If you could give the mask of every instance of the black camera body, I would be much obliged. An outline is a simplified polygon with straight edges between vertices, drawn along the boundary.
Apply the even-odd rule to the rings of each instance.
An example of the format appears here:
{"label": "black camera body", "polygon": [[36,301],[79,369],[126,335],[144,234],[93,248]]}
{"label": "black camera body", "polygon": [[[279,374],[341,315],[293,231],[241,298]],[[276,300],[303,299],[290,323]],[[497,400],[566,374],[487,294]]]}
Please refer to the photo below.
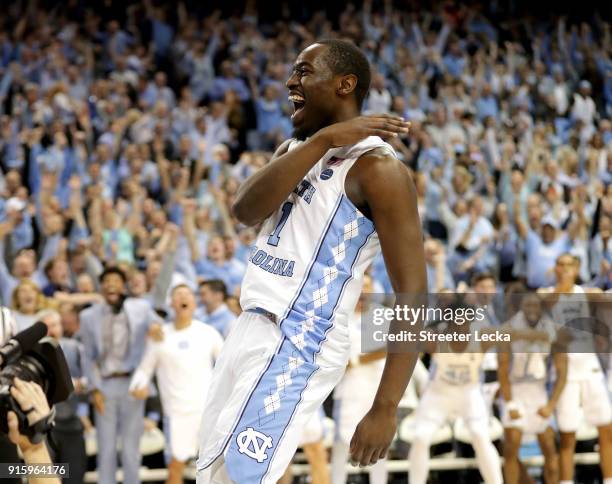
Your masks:
{"label": "black camera body", "polygon": [[8,434],[7,413],[12,410],[18,417],[20,434],[28,436],[32,440],[39,433],[39,429],[29,425],[27,417],[10,393],[10,388],[15,377],[39,384],[43,390],[50,406],[67,399],[74,389],[64,354],[58,342],[50,337],[44,337],[16,361],[8,365],[0,370],[0,432]]}

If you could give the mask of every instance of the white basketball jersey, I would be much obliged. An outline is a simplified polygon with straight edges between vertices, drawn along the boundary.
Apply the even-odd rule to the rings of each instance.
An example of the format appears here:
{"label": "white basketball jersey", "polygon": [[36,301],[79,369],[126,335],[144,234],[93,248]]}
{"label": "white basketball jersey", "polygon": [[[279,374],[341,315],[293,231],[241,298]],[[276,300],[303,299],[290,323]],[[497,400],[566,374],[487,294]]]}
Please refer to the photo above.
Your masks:
{"label": "white basketball jersey", "polygon": [[451,353],[435,353],[433,356],[433,380],[447,383],[453,385],[467,385],[478,384],[481,380],[481,373],[484,354],[480,353],[467,352],[463,353]]}
{"label": "white basketball jersey", "polygon": [[[347,173],[358,158],[372,149],[384,147],[394,153],[392,148],[379,137],[369,137],[354,145],[329,150],[313,167],[277,211],[265,220],[250,256],[241,291],[241,305],[244,310],[260,307],[275,314],[281,321],[291,312],[346,325],[349,315],[353,312],[361,290],[363,274],[380,248],[374,224],[359,211],[346,195],[344,184]],[[300,142],[291,142],[289,151],[298,146]]]}
{"label": "white basketball jersey", "polygon": [[552,345],[556,335],[556,329],[552,320],[545,315],[543,315],[535,327],[530,326],[527,322],[522,311],[519,311],[516,315],[512,317],[508,324],[513,330],[522,330],[531,329],[546,332],[549,337],[549,341],[530,341],[520,339],[512,343],[512,348],[510,378],[511,382],[540,382],[546,380],[547,368],[547,359],[550,354]]}

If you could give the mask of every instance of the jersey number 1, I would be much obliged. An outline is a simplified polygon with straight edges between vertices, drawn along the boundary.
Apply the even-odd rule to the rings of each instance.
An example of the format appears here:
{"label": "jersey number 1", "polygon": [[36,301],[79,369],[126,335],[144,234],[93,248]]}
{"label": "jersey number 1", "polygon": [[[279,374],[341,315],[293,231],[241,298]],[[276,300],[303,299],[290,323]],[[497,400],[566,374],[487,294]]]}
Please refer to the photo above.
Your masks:
{"label": "jersey number 1", "polygon": [[273,246],[278,246],[279,241],[280,237],[280,233],[284,226],[294,205],[292,202],[285,202],[280,210],[282,211],[280,219],[273,233],[269,237],[267,243]]}

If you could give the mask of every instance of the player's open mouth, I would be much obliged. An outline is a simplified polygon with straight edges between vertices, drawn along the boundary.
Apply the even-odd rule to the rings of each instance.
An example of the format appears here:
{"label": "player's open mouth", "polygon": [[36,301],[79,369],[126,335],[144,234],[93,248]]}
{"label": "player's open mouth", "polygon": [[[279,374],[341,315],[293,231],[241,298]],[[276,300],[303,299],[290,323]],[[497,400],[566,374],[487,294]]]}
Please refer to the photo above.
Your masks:
{"label": "player's open mouth", "polygon": [[294,112],[292,116],[290,117],[293,119],[299,114],[304,107],[305,105],[305,101],[304,97],[300,94],[296,93],[291,93],[288,97],[289,101],[293,103],[294,108]]}

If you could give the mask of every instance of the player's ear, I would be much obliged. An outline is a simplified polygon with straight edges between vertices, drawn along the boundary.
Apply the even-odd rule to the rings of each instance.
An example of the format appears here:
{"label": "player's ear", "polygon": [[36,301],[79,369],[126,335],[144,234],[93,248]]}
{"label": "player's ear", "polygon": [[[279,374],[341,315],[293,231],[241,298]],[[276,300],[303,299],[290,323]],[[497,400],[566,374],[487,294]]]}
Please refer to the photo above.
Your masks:
{"label": "player's ear", "polygon": [[355,90],[357,83],[357,77],[353,74],[349,74],[341,77],[340,80],[339,85],[337,90],[338,94],[347,95],[351,93]]}

